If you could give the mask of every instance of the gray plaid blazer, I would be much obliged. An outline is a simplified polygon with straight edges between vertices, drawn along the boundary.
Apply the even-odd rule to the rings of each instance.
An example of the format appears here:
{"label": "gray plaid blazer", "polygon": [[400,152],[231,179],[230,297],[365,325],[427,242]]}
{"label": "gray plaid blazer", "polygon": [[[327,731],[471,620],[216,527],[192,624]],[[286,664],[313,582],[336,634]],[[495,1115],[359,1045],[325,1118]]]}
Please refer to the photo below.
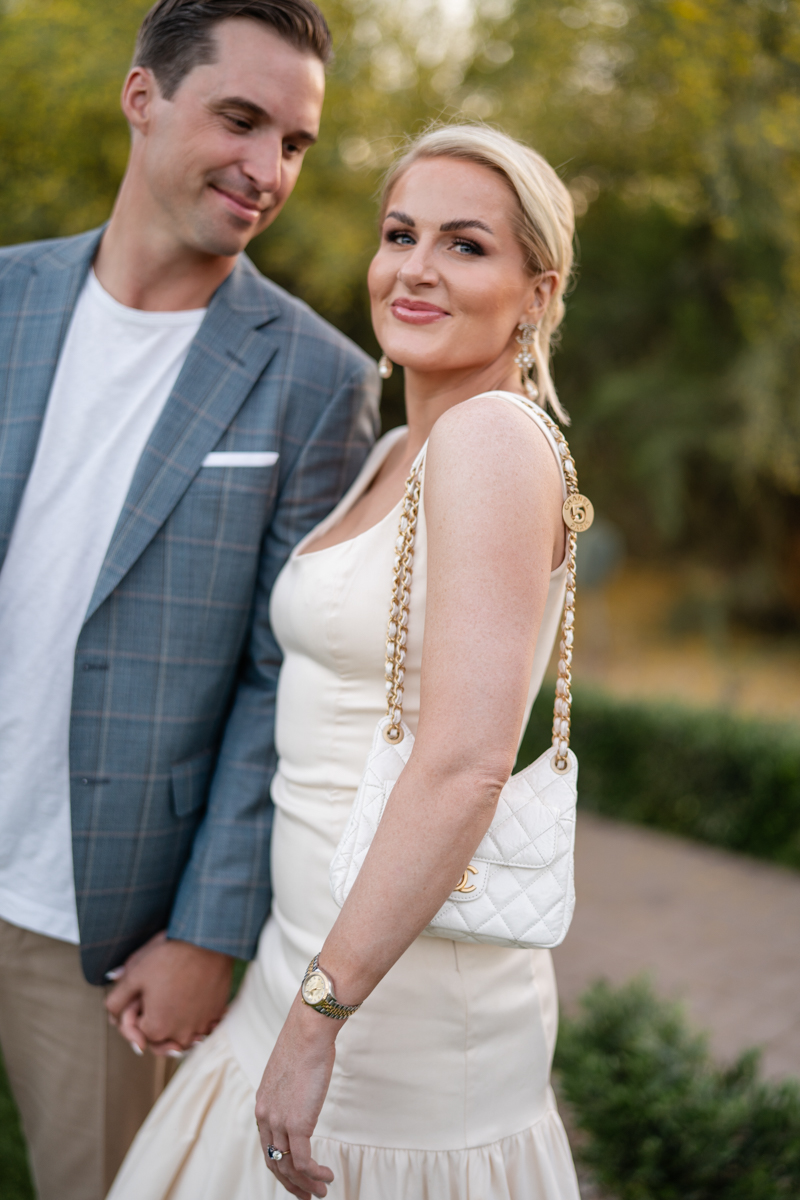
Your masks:
{"label": "gray plaid blazer", "polygon": [[[233,273],[214,295],[179,378],[143,453],[102,567],[77,646],[69,746],[74,867],[84,972],[94,984],[156,931],[234,955],[251,958],[269,907],[270,781],[275,768],[274,713],[280,653],[269,624],[268,605],[273,584],[294,544],[334,506],[360,468],[376,435],[378,383],[374,362],[308,308],[267,280],[242,255]],[[0,249],[0,560],[2,564],[33,458],[61,346],[102,230],[79,237]],[[278,451],[278,462],[270,467],[203,469],[203,458],[211,451]]]}

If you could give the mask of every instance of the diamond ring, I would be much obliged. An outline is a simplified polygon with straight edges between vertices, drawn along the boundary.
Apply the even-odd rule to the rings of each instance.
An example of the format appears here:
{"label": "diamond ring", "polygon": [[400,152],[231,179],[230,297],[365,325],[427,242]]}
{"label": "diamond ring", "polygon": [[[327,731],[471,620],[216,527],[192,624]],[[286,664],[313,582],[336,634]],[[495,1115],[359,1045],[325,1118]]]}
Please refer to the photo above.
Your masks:
{"label": "diamond ring", "polygon": [[268,1158],[274,1161],[280,1161],[284,1156],[288,1156],[289,1151],[280,1151],[270,1144],[267,1149]]}

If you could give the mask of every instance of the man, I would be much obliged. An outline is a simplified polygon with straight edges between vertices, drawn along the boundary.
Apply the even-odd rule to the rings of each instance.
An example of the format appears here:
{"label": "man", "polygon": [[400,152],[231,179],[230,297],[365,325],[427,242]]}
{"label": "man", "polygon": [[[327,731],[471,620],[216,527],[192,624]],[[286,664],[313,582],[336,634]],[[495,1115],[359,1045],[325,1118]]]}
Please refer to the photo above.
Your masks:
{"label": "man", "polygon": [[0,250],[0,1041],[22,1116],[40,1200],[100,1200],[159,1087],[158,1057],[137,1056],[106,1020],[104,980],[118,980],[107,1001],[112,1018],[135,1049],[176,1054],[212,1029],[227,1005],[234,957],[251,958],[269,907],[270,781],[275,762],[273,720],[280,653],[269,627],[268,606],[272,584],[293,546],[336,503],[359,469],[376,433],[377,381],[372,361],[303,305],[260,276],[241,251],[274,220],[289,197],[319,123],[331,38],[312,0],[160,0],[145,18],[121,102],[133,136],[129,165],[108,227],[79,237]]}

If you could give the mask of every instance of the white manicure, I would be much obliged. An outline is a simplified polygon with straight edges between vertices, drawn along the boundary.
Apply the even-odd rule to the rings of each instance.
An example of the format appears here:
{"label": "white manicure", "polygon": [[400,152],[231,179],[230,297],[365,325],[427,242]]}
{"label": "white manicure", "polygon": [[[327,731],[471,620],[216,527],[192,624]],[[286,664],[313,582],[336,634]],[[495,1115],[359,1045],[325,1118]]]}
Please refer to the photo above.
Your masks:
{"label": "white manicure", "polygon": [[138,1056],[143,1056],[144,1053],[140,1046],[134,1041],[130,1041],[129,1043],[134,1053]]}

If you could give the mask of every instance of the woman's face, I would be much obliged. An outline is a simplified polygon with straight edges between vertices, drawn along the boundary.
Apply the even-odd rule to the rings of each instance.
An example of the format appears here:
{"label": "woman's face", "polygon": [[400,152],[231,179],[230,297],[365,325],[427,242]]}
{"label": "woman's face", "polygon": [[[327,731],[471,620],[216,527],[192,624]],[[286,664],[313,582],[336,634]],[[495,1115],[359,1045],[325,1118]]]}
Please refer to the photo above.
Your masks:
{"label": "woman's face", "polygon": [[390,194],[379,247],[368,274],[373,323],[379,345],[392,361],[422,373],[480,370],[498,364],[498,381],[510,372],[517,351],[516,328],[520,320],[535,320],[542,308],[542,285],[548,293],[553,281],[531,276],[525,269],[524,253],[513,231],[518,202],[500,175],[482,165],[445,157],[418,160],[399,179]]}

